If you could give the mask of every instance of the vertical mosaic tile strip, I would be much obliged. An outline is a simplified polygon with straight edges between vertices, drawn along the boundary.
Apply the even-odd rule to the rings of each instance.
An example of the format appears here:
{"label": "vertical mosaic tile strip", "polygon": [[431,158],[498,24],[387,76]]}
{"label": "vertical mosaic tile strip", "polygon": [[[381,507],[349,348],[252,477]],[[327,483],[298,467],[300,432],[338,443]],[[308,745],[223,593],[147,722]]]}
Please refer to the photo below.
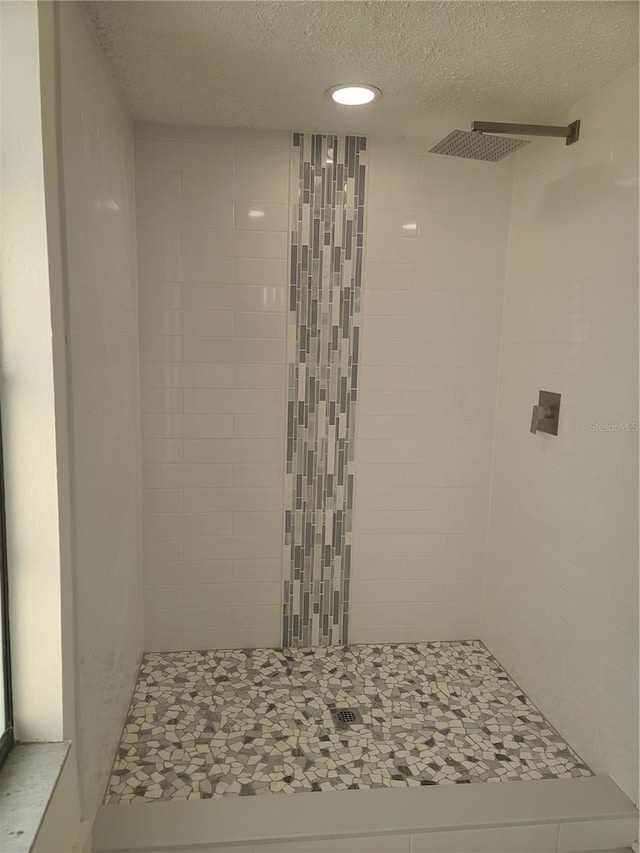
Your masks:
{"label": "vertical mosaic tile strip", "polygon": [[287,336],[288,356],[288,394],[285,496],[285,569],[283,615],[283,646],[333,645],[347,643],[348,635],[353,480],[352,463],[358,363],[360,290],[362,270],[366,145],[364,137],[293,134],[290,272],[290,295]]}

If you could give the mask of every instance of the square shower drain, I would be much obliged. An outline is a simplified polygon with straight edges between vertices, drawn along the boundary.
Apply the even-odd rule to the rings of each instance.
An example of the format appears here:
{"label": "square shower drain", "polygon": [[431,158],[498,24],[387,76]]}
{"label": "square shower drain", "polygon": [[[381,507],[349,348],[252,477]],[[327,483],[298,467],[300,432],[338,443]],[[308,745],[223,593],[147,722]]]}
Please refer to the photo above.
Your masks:
{"label": "square shower drain", "polygon": [[346,708],[331,708],[331,714],[337,726],[343,728],[353,725],[363,725],[361,713],[357,710]]}

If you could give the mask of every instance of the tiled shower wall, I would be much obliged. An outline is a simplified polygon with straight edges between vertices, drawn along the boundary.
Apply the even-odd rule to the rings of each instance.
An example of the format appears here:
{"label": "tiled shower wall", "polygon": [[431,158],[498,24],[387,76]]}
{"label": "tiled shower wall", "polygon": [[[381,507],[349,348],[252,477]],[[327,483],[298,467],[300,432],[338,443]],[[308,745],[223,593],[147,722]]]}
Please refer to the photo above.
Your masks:
{"label": "tiled shower wall", "polygon": [[74,641],[77,657],[76,690],[77,747],[84,815],[91,816],[101,794],[129,702],[142,647],[142,619],[139,401],[135,257],[133,136],[131,120],[119,96],[81,5],[73,3],[57,4],[60,37],[61,115],[69,318],[69,366],[71,374],[72,468],[75,622]]}
{"label": "tiled shower wall", "polygon": [[[635,800],[638,768],[638,376],[638,71],[637,66],[560,117],[558,123],[581,119],[581,140],[571,148],[541,140],[517,155],[505,309],[487,589],[482,637],[569,741],[597,771],[610,774]],[[541,388],[562,393],[558,437],[528,433],[532,407]]]}
{"label": "tiled shower wall", "polygon": [[[282,578],[289,576],[289,554],[283,552],[286,387],[285,331],[290,134],[138,125],[136,130],[141,356],[146,622],[147,647],[153,650],[279,644],[282,639]],[[473,163],[426,154],[429,142],[401,143],[368,140],[369,174],[361,323],[362,356],[357,374],[353,542],[350,642],[405,641],[478,636],[488,508],[491,450],[512,164]]]}
{"label": "tiled shower wall", "polygon": [[362,314],[362,352],[356,448],[351,642],[409,641],[480,637],[481,599],[485,557],[498,358],[513,161],[492,164],[427,154],[429,141],[391,143],[373,139],[369,141],[369,193]]}
{"label": "tiled shower wall", "polygon": [[145,600],[148,650],[279,645],[281,638],[281,603],[285,387],[285,308],[290,134],[137,125],[136,132],[141,355]]}

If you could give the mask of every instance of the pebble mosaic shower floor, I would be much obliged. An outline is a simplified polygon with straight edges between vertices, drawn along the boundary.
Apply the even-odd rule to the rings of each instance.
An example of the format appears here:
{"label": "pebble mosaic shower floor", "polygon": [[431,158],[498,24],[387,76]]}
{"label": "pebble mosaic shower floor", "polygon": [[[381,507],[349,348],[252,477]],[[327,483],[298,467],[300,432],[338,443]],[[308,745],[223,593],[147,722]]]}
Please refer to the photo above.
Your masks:
{"label": "pebble mosaic shower floor", "polygon": [[[145,654],[106,796],[106,803],[135,803],[169,799],[193,799],[350,789],[563,778],[593,775],[590,770],[557,733],[479,641],[437,643],[161,653]],[[358,721],[346,726],[338,721],[340,709],[353,710]]]}

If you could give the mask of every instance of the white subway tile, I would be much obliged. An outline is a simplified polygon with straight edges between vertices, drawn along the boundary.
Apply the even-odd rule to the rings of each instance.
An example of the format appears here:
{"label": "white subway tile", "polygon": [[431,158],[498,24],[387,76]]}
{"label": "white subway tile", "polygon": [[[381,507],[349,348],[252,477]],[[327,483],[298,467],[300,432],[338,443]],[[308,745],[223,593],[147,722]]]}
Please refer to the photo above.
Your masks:
{"label": "white subway tile", "polygon": [[224,560],[195,561],[189,560],[149,559],[145,554],[144,578],[146,584],[170,585],[178,583],[182,586],[193,584],[230,583],[233,579],[233,564],[230,559]]}
{"label": "white subway tile", "polygon": [[184,171],[181,175],[182,198],[188,201],[203,198],[210,198],[240,202],[265,202],[286,204],[288,196],[288,182],[278,175],[254,174],[250,175],[240,174],[231,175],[202,172]]}
{"label": "white subway tile", "polygon": [[284,410],[284,391],[272,389],[196,389],[186,388],[184,392],[184,412],[203,413],[209,412],[216,413],[255,413],[276,414]]}
{"label": "white subway tile", "polygon": [[289,152],[287,148],[243,147],[236,148],[236,173],[264,176],[269,175],[288,176],[289,170]]}
{"label": "white subway tile", "polygon": [[277,464],[233,464],[233,486],[240,489],[248,488],[252,489],[257,488],[274,488],[281,487],[283,477],[282,466]]}
{"label": "white subway tile", "polygon": [[372,208],[369,213],[367,227],[367,232],[371,239],[388,236],[407,237],[418,237],[418,210],[402,210],[378,208]]}
{"label": "white subway tile", "polygon": [[223,257],[219,256],[182,256],[159,254],[146,254],[138,253],[138,276],[140,281],[178,282],[212,282],[229,283],[234,281],[234,260],[232,256]]}
{"label": "white subway tile", "polygon": [[184,607],[207,607],[220,606],[225,607],[279,604],[280,584],[271,582],[247,584],[240,583],[218,584],[190,585],[184,589]]}
{"label": "white subway tile", "polygon": [[274,204],[250,201],[248,202],[236,202],[235,207],[235,228],[251,230],[288,231],[289,210],[287,204]]}
{"label": "white subway tile", "polygon": [[261,512],[244,512],[233,512],[233,531],[234,535],[242,536],[269,535],[278,535],[283,528],[283,515],[281,511]]}
{"label": "white subway tile", "polygon": [[418,441],[396,440],[374,440],[360,439],[358,449],[358,465],[375,464],[402,463],[415,463],[435,462],[452,459],[451,443],[447,442],[422,440]]}
{"label": "white subway tile", "polygon": [[365,298],[366,312],[367,316],[374,315],[381,315],[385,317],[410,317],[414,313],[416,301],[416,295],[414,291],[410,290],[405,290],[377,289],[366,293]]}
{"label": "white subway tile", "polygon": [[145,335],[153,335],[162,336],[181,335],[183,326],[182,319],[182,311],[178,310],[167,310],[156,308],[141,308],[139,311],[139,325],[141,333]]}
{"label": "white subway tile", "polygon": [[144,601],[145,607],[149,610],[156,610],[180,608],[182,605],[182,587],[178,585],[160,585],[146,584],[144,588]]}
{"label": "white subway tile", "polygon": [[246,339],[229,339],[198,337],[185,337],[183,341],[183,356],[186,361],[192,362],[243,363],[251,364],[263,362],[267,363],[280,364],[284,363],[284,342],[280,340],[262,339],[258,340]]}
{"label": "white subway tile", "polygon": [[284,339],[285,335],[285,319],[284,314],[263,312],[261,313],[236,313],[234,322],[235,336],[240,338],[269,339]]}
{"label": "white subway tile", "polygon": [[142,440],[142,462],[182,462],[183,454],[182,440],[159,438],[146,438]]}
{"label": "white subway tile", "polygon": [[182,538],[170,538],[164,537],[160,539],[150,537],[145,540],[145,559],[152,561],[161,559],[168,560],[177,560],[183,558],[183,542]]}
{"label": "white subway tile", "polygon": [[183,285],[184,308],[247,312],[284,312],[286,292],[284,287],[278,287],[270,285],[235,285],[229,286],[205,284],[189,283]]}
{"label": "white subway tile", "polygon": [[235,261],[235,280],[238,284],[249,285],[264,285],[281,287],[287,285],[287,261],[283,258],[245,257],[238,257]]}
{"label": "white subway tile", "polygon": [[424,183],[421,187],[422,193],[420,203],[420,211],[433,212],[447,212],[466,213],[470,208],[470,200],[471,188],[463,186],[449,185],[438,183],[430,185]]}
{"label": "white subway tile", "polygon": [[150,254],[156,254],[179,255],[181,247],[181,233],[178,227],[168,224],[148,222],[139,222],[136,232],[138,251]]}
{"label": "white subway tile", "polygon": [[369,263],[365,265],[362,284],[365,299],[368,300],[370,290],[413,290],[415,285],[415,267],[409,264],[405,265],[386,263]]}
{"label": "white subway tile", "polygon": [[463,510],[411,510],[402,512],[402,530],[409,533],[423,532],[436,533],[485,534],[487,527],[487,512]]}
{"label": "white subway tile", "polygon": [[249,630],[270,628],[278,636],[281,632],[281,608],[278,603],[274,605],[258,605],[248,606],[244,605],[232,608],[231,615],[231,622],[235,631],[239,632]]}
{"label": "white subway tile", "polygon": [[229,438],[233,436],[233,414],[169,414],[151,413],[142,416],[142,437],[207,438]]}
{"label": "white subway tile", "polygon": [[369,179],[374,186],[378,183],[397,183],[410,185],[418,182],[420,171],[420,161],[418,157],[412,156],[403,156],[395,153],[389,154],[376,152],[370,155]]}
{"label": "white subway tile", "polygon": [[178,631],[169,631],[165,632],[149,632],[145,633],[145,641],[144,650],[154,652],[178,651],[184,648],[183,632]]}
{"label": "white subway tile", "polygon": [[146,488],[189,488],[212,487],[219,488],[232,486],[233,477],[233,466],[229,464],[207,465],[150,463],[143,466],[143,482]]}
{"label": "white subway tile", "polygon": [[137,168],[135,176],[136,203],[141,199],[149,199],[176,200],[180,198],[180,172],[175,170]]}
{"label": "white subway tile", "polygon": [[353,524],[359,534],[370,534],[377,533],[381,530],[393,534],[402,532],[402,514],[397,511],[391,511],[357,510],[354,514]]}
{"label": "white subway tile", "polygon": [[356,555],[353,559],[353,566],[352,575],[355,579],[362,580],[388,580],[400,577],[400,565],[401,561],[399,557],[393,558],[373,558],[369,557],[361,559]]}
{"label": "white subway tile", "polygon": [[221,229],[207,229],[200,227],[190,226],[182,228],[182,250],[184,254],[193,256],[240,257],[259,259],[271,259],[286,258],[287,249],[285,233],[276,231],[237,231]]}
{"label": "white subway tile", "polygon": [[434,342],[430,340],[422,340],[413,345],[414,363],[422,367],[449,366],[453,366],[457,363],[460,344],[443,340]]}
{"label": "white subway tile", "polygon": [[151,308],[174,309],[182,307],[182,285],[178,283],[142,282],[138,288],[138,302],[139,308]]}
{"label": "white subway tile", "polygon": [[484,561],[474,557],[456,557],[448,555],[441,555],[434,557],[430,557],[427,561],[423,558],[402,558],[400,566],[400,577],[407,579],[438,578],[448,580],[452,578],[459,579],[472,579],[472,583],[481,579],[484,573]]}
{"label": "white subway tile", "polygon": [[187,634],[192,637],[199,632],[214,632],[219,635],[223,631],[230,630],[234,627],[232,615],[231,611],[226,607],[213,607],[209,608],[196,605],[190,608],[186,608],[182,611],[183,627],[186,636]]}
{"label": "white subway tile", "polygon": [[415,345],[408,341],[383,341],[372,339],[366,328],[363,332],[362,359],[364,364],[385,366],[392,365],[412,365],[415,361]]}
{"label": "white subway tile", "polygon": [[167,536],[182,537],[210,536],[230,534],[232,530],[232,514],[228,512],[218,512],[214,513],[179,513],[174,515],[160,514],[145,514],[143,522],[145,537],[160,538]]}
{"label": "white subway tile", "polygon": [[144,513],[174,513],[181,512],[183,508],[183,492],[179,489],[144,489],[142,493],[142,509]]}
{"label": "white subway tile", "polygon": [[194,489],[185,489],[183,493],[184,512],[251,511],[265,511],[272,510],[282,499],[282,489],[274,488],[257,488],[253,489],[231,488],[198,488]]}
{"label": "white subway tile", "polygon": [[154,361],[171,362],[180,361],[182,357],[182,337],[171,337],[152,335],[142,335],[140,338],[140,356],[142,360],[149,361]]}
{"label": "white subway tile", "polygon": [[[191,536],[183,541],[183,555],[185,560],[233,559],[235,542],[234,536],[220,536]],[[195,606],[199,601],[202,607],[210,600],[200,599],[194,591],[195,587],[187,587],[185,591],[184,601],[186,605]],[[212,598],[209,603],[216,604],[216,599]]]}
{"label": "white subway tile", "polygon": [[266,582],[275,581],[280,582],[282,569],[281,561],[278,559],[233,559],[233,580],[238,583],[259,582]]}
{"label": "white subway tile", "polygon": [[368,534],[362,533],[354,536],[354,550],[357,549],[361,557],[374,556],[397,556],[402,557],[438,555],[444,553],[446,546],[446,537],[434,534]]}
{"label": "white subway tile", "polygon": [[145,413],[176,412],[181,412],[183,409],[183,393],[181,390],[172,388],[141,388],[140,395],[141,411]]}
{"label": "white subway tile", "polygon": [[141,386],[148,387],[230,388],[234,386],[234,370],[233,365],[207,364],[144,362],[141,366]]}
{"label": "white subway tile", "polygon": [[234,383],[236,388],[271,389],[280,389],[284,387],[286,382],[285,368],[284,365],[267,364],[257,365],[235,365],[234,372]]}
{"label": "white subway tile", "polygon": [[282,454],[283,446],[282,439],[237,439],[192,439],[184,440],[184,461],[189,462],[222,463],[227,462],[250,463],[268,463]]}
{"label": "white subway tile", "polygon": [[187,226],[227,229],[234,227],[234,204],[230,201],[223,201],[215,196],[174,200],[153,198],[145,199],[138,205],[137,216],[139,225],[152,224],[178,227]]}
{"label": "white subway tile", "polygon": [[408,601],[398,604],[398,621],[400,625],[420,625],[439,624],[455,622],[462,623],[477,620],[480,614],[480,606],[478,602],[464,601],[440,601],[431,599],[422,602]]}
{"label": "white subway tile", "polygon": [[233,337],[235,329],[235,316],[232,312],[220,311],[183,310],[181,314],[183,334],[189,336],[214,337]]}
{"label": "white subway tile", "polygon": [[234,150],[232,146],[218,146],[205,143],[185,141],[138,138],[135,144],[136,168],[141,169],[190,170],[233,174],[235,166]]}
{"label": "white subway tile", "polygon": [[457,316],[461,314],[462,297],[460,294],[432,290],[424,291],[420,290],[415,294],[414,311],[417,316],[432,317],[442,317]]}
{"label": "white subway tile", "polygon": [[481,578],[463,578],[465,579],[446,580],[444,594],[445,600],[450,601],[472,601],[477,603],[481,601],[483,588],[483,582]]}
{"label": "white subway tile", "polygon": [[365,603],[358,601],[354,601],[351,606],[350,624],[352,629],[363,627],[384,627],[389,628],[397,623],[397,609],[394,605],[387,602],[383,603]]}
{"label": "white subway tile", "polygon": [[290,135],[288,131],[258,131],[244,128],[158,123],[135,121],[134,126],[135,139],[163,139],[240,146],[257,146],[283,148],[287,150],[290,140]]}
{"label": "white subway tile", "polygon": [[234,424],[233,429],[233,433],[236,438],[278,438],[282,439],[284,435],[284,415],[273,415],[263,414],[259,415],[251,414],[240,414],[236,413],[233,417]]}

